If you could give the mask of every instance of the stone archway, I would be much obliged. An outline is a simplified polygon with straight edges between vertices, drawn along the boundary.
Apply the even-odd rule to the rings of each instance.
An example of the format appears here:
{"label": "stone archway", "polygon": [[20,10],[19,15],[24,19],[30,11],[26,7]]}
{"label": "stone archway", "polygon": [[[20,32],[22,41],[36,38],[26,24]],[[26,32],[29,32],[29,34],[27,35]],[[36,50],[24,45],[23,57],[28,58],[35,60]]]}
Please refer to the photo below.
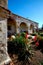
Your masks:
{"label": "stone archway", "polygon": [[7,27],[8,33],[15,34],[16,34],[16,21],[11,18],[9,18],[7,22]]}
{"label": "stone archway", "polygon": [[34,32],[34,25],[32,24],[30,24],[30,28],[31,32]]}
{"label": "stone archway", "polygon": [[26,23],[22,22],[20,25],[20,32],[28,32],[28,27]]}

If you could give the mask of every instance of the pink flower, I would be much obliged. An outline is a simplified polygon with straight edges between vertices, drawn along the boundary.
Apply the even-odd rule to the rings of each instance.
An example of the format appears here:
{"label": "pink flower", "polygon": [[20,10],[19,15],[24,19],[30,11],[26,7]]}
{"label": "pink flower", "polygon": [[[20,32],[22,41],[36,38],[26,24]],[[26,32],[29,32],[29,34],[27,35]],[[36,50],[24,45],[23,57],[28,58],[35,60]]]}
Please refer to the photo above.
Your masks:
{"label": "pink flower", "polygon": [[39,46],[39,43],[37,41],[35,45],[38,46]]}
{"label": "pink flower", "polygon": [[26,34],[26,38],[28,38],[28,34]]}
{"label": "pink flower", "polygon": [[33,40],[36,41],[37,40],[37,36],[34,36]]}

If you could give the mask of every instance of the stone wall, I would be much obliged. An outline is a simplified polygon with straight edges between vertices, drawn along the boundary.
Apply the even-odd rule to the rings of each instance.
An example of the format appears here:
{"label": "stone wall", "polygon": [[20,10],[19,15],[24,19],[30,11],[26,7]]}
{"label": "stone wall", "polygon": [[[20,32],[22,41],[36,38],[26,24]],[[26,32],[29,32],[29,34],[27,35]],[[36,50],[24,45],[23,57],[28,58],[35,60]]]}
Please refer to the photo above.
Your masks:
{"label": "stone wall", "polygon": [[7,0],[0,0],[0,6],[7,8],[7,4],[8,4]]}
{"label": "stone wall", "polygon": [[[38,27],[38,23],[35,22],[31,20],[18,16],[14,15],[16,16],[15,20],[16,18],[16,22],[17,22],[19,27],[21,26],[19,25],[23,22],[27,25],[28,29],[28,33],[32,32],[31,33],[34,31],[31,29],[30,31],[30,25],[33,24],[34,28],[35,29],[39,28]],[[18,27],[17,31],[18,29],[18,33],[20,31]],[[37,30],[35,30],[35,31],[36,31]]]}
{"label": "stone wall", "polygon": [[4,63],[8,62],[10,59],[7,52],[7,19],[0,21],[0,65],[2,65]]}

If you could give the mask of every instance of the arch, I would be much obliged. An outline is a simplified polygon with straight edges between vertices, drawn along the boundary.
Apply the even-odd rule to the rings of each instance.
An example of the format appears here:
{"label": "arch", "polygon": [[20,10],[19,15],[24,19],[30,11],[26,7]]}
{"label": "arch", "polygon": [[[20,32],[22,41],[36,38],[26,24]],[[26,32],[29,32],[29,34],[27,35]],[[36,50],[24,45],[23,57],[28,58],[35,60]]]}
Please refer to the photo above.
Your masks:
{"label": "arch", "polygon": [[20,28],[20,32],[28,32],[28,27],[26,23],[22,22],[21,21]]}
{"label": "arch", "polygon": [[30,31],[31,29],[33,33],[34,31],[34,24],[32,22],[30,25]]}
{"label": "arch", "polygon": [[30,29],[33,29],[34,27],[34,25],[32,24],[30,24]]}
{"label": "arch", "polygon": [[15,34],[16,32],[16,21],[14,19],[10,18],[7,20],[7,27],[8,33]]}

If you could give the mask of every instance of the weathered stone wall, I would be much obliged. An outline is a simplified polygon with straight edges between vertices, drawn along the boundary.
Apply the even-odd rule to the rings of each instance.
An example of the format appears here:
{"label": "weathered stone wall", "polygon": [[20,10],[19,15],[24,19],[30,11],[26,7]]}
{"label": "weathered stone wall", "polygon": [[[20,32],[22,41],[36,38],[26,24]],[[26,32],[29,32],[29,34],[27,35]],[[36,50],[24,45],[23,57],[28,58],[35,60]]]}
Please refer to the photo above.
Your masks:
{"label": "weathered stone wall", "polygon": [[30,25],[33,24],[35,30],[35,27],[37,30],[38,26],[38,23],[35,22],[28,19],[24,19],[26,18],[16,16],[16,18],[15,18],[18,26],[19,26],[17,29],[17,32],[21,31],[19,29],[19,28],[21,23],[23,22],[27,25],[28,29],[28,33],[32,32],[31,33],[34,31],[31,29],[30,31]]}
{"label": "weathered stone wall", "polygon": [[[34,27],[34,29],[36,28],[37,30],[38,27],[38,23],[35,22],[29,19],[24,18],[18,15],[14,14],[11,13],[11,18],[16,21],[16,33],[20,33],[20,25],[23,21],[27,26],[28,30],[28,33],[32,32],[31,33],[33,32],[33,29],[30,29],[31,23]],[[35,30],[35,31],[36,31],[36,30]]]}
{"label": "weathered stone wall", "polygon": [[10,59],[7,52],[7,19],[0,21],[0,65],[2,65],[5,61],[5,63],[9,61]]}
{"label": "weathered stone wall", "polygon": [[7,8],[8,1],[6,0],[0,0],[0,6]]}

